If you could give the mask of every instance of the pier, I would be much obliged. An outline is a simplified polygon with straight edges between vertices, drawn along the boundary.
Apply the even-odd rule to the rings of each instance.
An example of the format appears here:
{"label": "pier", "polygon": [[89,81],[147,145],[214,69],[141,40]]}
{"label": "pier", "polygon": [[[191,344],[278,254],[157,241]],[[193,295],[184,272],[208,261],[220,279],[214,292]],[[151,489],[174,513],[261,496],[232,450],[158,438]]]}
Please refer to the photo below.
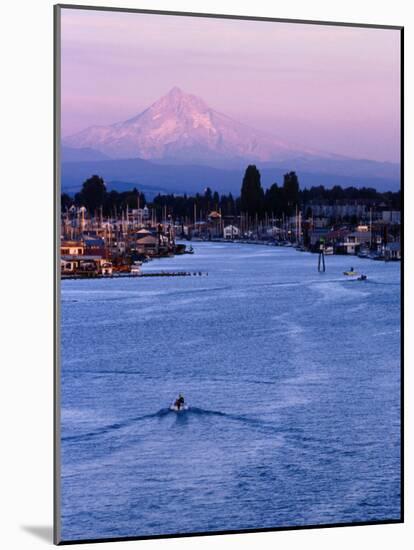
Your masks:
{"label": "pier", "polygon": [[103,274],[99,273],[79,274],[67,274],[69,275],[62,274],[61,277],[62,280],[76,279],[108,279],[131,278],[156,277],[181,277],[208,276],[208,272],[196,271],[161,271],[159,272],[150,272],[137,274],[133,273],[121,273]]}

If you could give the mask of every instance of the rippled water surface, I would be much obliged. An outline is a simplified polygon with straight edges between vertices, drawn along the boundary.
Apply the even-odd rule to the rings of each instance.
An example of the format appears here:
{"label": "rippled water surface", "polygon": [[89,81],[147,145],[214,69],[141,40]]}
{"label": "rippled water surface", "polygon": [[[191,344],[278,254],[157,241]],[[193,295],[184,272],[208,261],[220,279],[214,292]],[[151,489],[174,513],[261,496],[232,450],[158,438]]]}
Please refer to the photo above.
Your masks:
{"label": "rippled water surface", "polygon": [[[197,532],[398,519],[400,515],[400,265],[340,256],[327,257],[327,273],[317,274],[317,256],[290,249],[241,244],[194,243],[195,254],[145,263],[144,270],[208,270],[208,276],[70,281],[62,282],[61,490],[62,536],[63,540]],[[191,408],[178,414],[167,409],[179,391],[183,392]],[[346,280],[342,273],[352,265],[369,276],[364,282]]]}

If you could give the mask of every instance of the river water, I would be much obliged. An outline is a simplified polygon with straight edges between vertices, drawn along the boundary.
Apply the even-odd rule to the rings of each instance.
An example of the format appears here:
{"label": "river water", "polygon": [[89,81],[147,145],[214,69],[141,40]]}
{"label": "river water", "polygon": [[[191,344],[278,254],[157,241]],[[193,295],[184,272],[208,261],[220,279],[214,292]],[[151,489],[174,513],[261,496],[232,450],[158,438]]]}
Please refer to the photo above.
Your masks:
{"label": "river water", "polygon": [[[228,243],[194,243],[195,254],[144,263],[144,271],[175,270],[208,271],[208,276],[62,281],[61,342],[62,379],[61,396],[61,504],[62,536],[65,540],[265,528],[399,519],[400,511],[400,265],[340,256],[326,257],[327,273],[317,273],[317,256],[286,248]],[[167,408],[180,391],[191,407],[178,415]],[[350,281],[341,273],[352,266],[368,274],[368,281]]]}

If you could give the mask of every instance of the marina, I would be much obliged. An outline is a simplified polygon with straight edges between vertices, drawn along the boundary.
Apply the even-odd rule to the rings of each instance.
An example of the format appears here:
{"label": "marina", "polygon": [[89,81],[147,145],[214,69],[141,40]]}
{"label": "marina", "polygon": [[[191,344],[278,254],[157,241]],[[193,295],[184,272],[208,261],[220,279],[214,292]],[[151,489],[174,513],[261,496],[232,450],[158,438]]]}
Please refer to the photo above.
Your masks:
{"label": "marina", "polygon": [[[162,203],[172,198],[159,195],[158,200],[140,207],[144,198],[136,188],[125,196],[124,210],[104,213],[103,206],[89,210],[69,197],[62,195],[60,258],[61,277],[66,279],[145,275],[147,271],[146,264],[162,258],[170,259],[176,256],[194,255],[194,243],[209,242],[291,248],[299,252],[309,252],[318,254],[318,270],[325,272],[325,256],[341,255],[388,262],[402,260],[400,210],[389,210],[398,206],[399,194],[394,194],[385,203],[381,194],[367,203],[364,199],[339,205],[334,210],[329,206],[297,204],[293,213],[282,213],[281,217],[256,212],[254,216],[241,212],[226,215],[220,210],[211,210],[212,192],[207,188],[204,197],[187,197],[182,200],[194,206],[193,220],[179,213],[172,207]],[[96,175],[84,182],[83,188],[93,185],[100,185],[103,194],[107,193],[103,180]],[[297,189],[296,200],[300,200],[299,187],[296,175],[292,172],[284,178],[295,178]],[[196,200],[208,208],[204,210],[197,206]],[[252,168],[261,179],[255,166],[249,166],[246,173]]]}

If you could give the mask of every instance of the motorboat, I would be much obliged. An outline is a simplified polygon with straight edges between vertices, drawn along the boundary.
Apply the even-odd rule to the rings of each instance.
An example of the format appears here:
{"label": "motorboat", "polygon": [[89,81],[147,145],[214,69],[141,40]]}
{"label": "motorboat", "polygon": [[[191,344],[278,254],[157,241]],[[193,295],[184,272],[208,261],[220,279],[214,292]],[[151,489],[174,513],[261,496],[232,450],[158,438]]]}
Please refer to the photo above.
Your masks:
{"label": "motorboat", "polygon": [[183,412],[188,410],[189,409],[188,405],[185,404],[179,407],[173,403],[169,408],[170,411],[179,412]]}
{"label": "motorboat", "polygon": [[178,412],[182,412],[188,410],[189,407],[186,403],[182,394],[178,394],[180,395],[173,401],[169,408],[171,411]]}

